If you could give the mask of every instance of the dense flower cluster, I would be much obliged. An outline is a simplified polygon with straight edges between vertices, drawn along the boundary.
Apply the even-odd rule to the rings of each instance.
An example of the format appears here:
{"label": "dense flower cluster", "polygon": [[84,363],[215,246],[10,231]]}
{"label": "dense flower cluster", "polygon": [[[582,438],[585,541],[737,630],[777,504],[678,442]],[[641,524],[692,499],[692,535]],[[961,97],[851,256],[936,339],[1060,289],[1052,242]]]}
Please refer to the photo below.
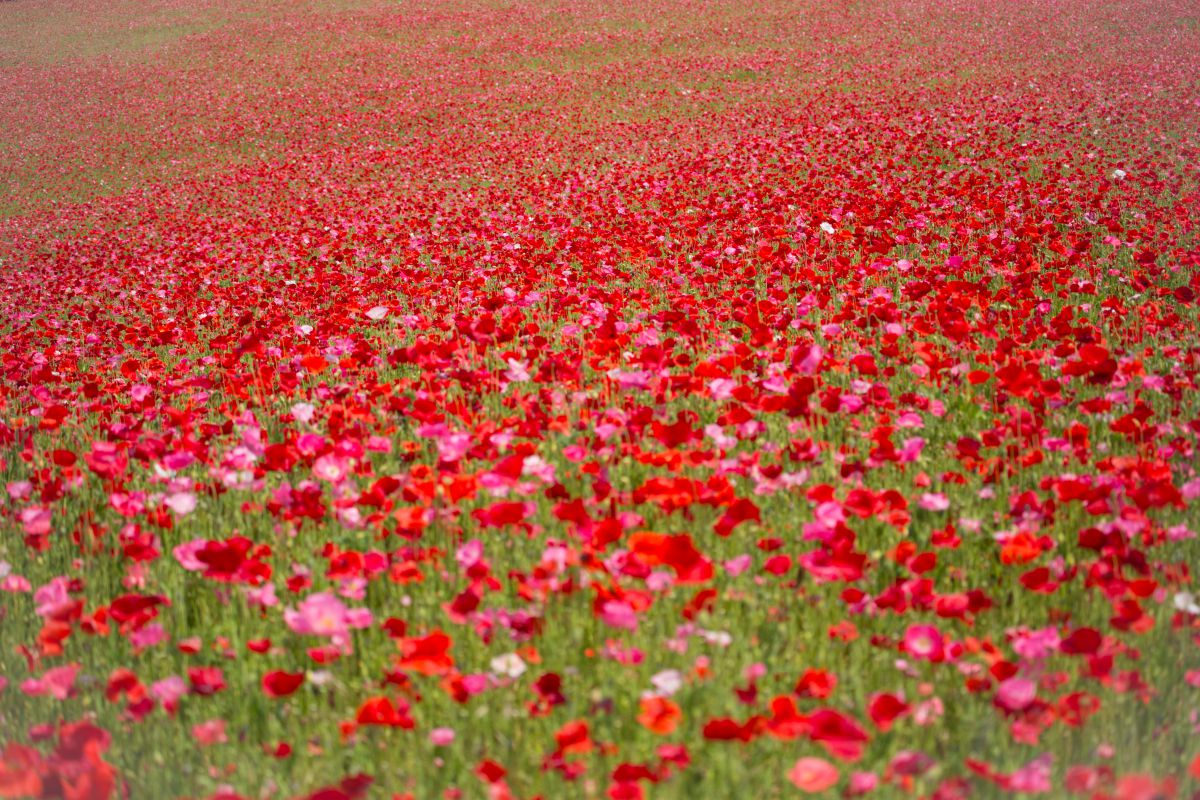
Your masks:
{"label": "dense flower cluster", "polygon": [[820,795],[953,799],[1018,794],[1135,800],[1200,794],[1200,605],[1191,568],[1200,556],[1200,333],[1200,23],[1186,0],[972,0],[529,2],[333,0],[0,5],[0,187],[0,798],[646,798]]}

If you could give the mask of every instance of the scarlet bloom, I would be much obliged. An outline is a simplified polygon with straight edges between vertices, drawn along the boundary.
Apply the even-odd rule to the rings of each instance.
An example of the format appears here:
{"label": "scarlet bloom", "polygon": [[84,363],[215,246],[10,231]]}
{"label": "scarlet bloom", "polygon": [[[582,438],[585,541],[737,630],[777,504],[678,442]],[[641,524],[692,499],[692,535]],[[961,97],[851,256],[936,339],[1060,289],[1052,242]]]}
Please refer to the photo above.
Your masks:
{"label": "scarlet bloom", "polygon": [[564,724],[555,735],[555,739],[558,752],[562,754],[580,754],[589,752],[595,745],[590,736],[589,727],[586,721],[576,720]]}
{"label": "scarlet bloom", "polygon": [[681,584],[704,583],[713,577],[713,566],[696,547],[689,534],[667,535],[646,531],[641,531],[630,536],[629,547],[632,552],[636,553],[640,561],[647,566],[666,565],[676,572],[676,582]]}
{"label": "scarlet bloom", "polygon": [[757,735],[759,727],[762,722],[761,718],[753,717],[745,723],[739,723],[729,718],[715,718],[706,723],[703,729],[703,737],[708,740],[717,741],[739,740],[743,742],[749,742]]}
{"label": "scarlet bloom", "polygon": [[1025,532],[1021,532],[1009,539],[1002,549],[1001,554],[1001,562],[1007,565],[1027,563],[1037,558],[1043,552],[1036,538]]}
{"label": "scarlet bloom", "polygon": [[809,735],[812,740],[821,744],[836,758],[846,761],[856,761],[861,758],[866,744],[869,740],[868,735],[856,721],[834,710],[826,708],[815,711],[808,719],[812,727]]}
{"label": "scarlet bloom", "polygon": [[271,567],[261,560],[270,555],[270,547],[263,545],[256,545],[244,536],[234,536],[222,541],[207,541],[195,554],[195,558],[202,566],[204,577],[221,582],[240,582],[257,585],[271,576]]}
{"label": "scarlet bloom", "polygon": [[451,670],[455,664],[449,653],[454,641],[441,630],[436,630],[424,637],[403,638],[399,640],[401,655],[398,663],[399,669],[429,675],[443,674]]}
{"label": "scarlet bloom", "polygon": [[887,732],[896,720],[909,712],[909,705],[892,693],[880,693],[872,696],[868,705],[868,713],[872,721],[881,732]]}
{"label": "scarlet bloom", "polygon": [[801,676],[794,690],[795,694],[801,697],[820,699],[828,697],[833,691],[837,684],[837,676],[823,669],[809,669]]}
{"label": "scarlet bloom", "polygon": [[798,760],[788,774],[788,778],[797,788],[807,793],[817,793],[825,791],[835,785],[840,777],[837,768],[824,759],[817,757],[806,757]]}
{"label": "scarlet bloom", "polygon": [[1102,643],[1102,636],[1096,629],[1087,627],[1077,629],[1060,642],[1059,648],[1063,653],[1077,655],[1088,655],[1098,652]]}
{"label": "scarlet bloom", "polygon": [[641,712],[637,718],[639,723],[656,734],[667,735],[673,732],[678,726],[682,718],[682,713],[678,705],[667,698],[655,696],[644,697],[640,702]]}
{"label": "scarlet bloom", "polygon": [[1170,778],[1160,782],[1148,775],[1134,774],[1121,777],[1117,783],[1114,796],[1116,800],[1158,800],[1162,798],[1173,798],[1175,794],[1175,783]]}
{"label": "scarlet bloom", "polygon": [[25,797],[36,797],[41,795],[43,786],[41,774],[43,770],[41,763],[42,757],[36,750],[17,744],[9,744],[0,756],[0,797],[10,798]]}
{"label": "scarlet bloom", "polygon": [[226,685],[222,670],[217,667],[189,667],[187,672],[192,692],[202,696],[209,696],[225,689]]}
{"label": "scarlet bloom", "polygon": [[399,709],[388,697],[378,696],[365,700],[358,710],[355,721],[359,725],[373,725],[411,729],[415,727],[415,723],[409,714],[408,704],[401,700]]}
{"label": "scarlet bloom", "polygon": [[264,674],[262,681],[262,687],[265,694],[270,697],[277,698],[289,696],[299,689],[305,680],[304,672],[292,673],[280,670],[276,670]]}

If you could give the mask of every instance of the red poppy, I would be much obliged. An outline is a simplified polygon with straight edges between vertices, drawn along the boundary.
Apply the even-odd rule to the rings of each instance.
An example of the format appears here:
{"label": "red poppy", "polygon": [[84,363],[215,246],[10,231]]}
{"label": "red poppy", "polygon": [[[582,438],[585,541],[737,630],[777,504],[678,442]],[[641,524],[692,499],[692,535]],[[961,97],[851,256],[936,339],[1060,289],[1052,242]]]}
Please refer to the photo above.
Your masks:
{"label": "red poppy", "polygon": [[262,687],[265,694],[270,697],[277,698],[289,696],[298,690],[305,680],[305,672],[290,673],[279,669],[264,674],[262,681]]}

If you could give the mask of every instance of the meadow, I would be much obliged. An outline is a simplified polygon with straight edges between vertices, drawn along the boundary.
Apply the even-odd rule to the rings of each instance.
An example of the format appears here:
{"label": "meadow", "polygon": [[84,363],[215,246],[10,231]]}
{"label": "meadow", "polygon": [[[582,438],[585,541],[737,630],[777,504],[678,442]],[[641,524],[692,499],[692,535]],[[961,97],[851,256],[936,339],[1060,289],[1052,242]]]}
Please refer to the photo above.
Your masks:
{"label": "meadow", "polygon": [[1180,799],[1200,797],[1200,403],[1200,12],[1191,0],[543,0],[10,0],[0,3],[0,798],[258,800],[642,800],[815,797]]}

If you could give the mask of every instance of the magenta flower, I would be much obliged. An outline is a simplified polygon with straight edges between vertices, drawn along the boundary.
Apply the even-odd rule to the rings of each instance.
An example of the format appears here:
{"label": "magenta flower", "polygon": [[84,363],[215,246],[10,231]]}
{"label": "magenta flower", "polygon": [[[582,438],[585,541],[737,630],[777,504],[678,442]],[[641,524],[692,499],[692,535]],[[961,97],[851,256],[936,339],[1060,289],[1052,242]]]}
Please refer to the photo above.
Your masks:
{"label": "magenta flower", "polygon": [[636,630],[638,626],[638,621],[636,613],[630,605],[623,601],[610,600],[605,602],[601,610],[600,619],[606,624],[613,627],[626,629],[632,631]]}
{"label": "magenta flower", "polygon": [[1015,712],[1028,708],[1036,698],[1037,687],[1033,681],[1026,678],[1014,677],[1000,683],[995,696],[995,704],[1006,711]]}
{"label": "magenta flower", "polygon": [[942,635],[936,627],[926,624],[910,625],[905,634],[903,644],[906,652],[914,658],[933,661],[940,661],[944,655],[944,640]]}

